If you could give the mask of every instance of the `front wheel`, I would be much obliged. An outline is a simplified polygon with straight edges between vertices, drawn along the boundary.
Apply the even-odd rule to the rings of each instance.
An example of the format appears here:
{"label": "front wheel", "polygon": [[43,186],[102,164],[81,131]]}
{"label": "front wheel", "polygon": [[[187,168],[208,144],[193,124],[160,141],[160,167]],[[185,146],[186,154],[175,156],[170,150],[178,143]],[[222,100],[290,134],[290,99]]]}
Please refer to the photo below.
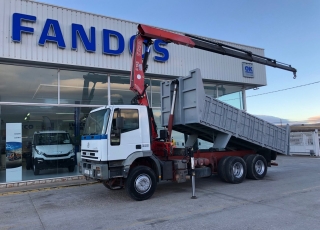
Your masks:
{"label": "front wheel", "polygon": [[69,167],[68,165],[68,171],[70,172],[74,172],[75,165],[74,167],[74,165],[70,165]]}
{"label": "front wheel", "polygon": [[148,167],[144,166],[138,166],[134,168],[133,168],[128,177],[126,180],[126,190],[129,196],[133,199],[139,201],[146,200],[150,198],[153,194],[155,191],[157,185],[156,178],[154,171]]}
{"label": "front wheel", "polygon": [[26,170],[30,170],[32,167],[32,161],[31,157],[27,157],[26,160]]}
{"label": "front wheel", "polygon": [[39,175],[40,171],[38,166],[37,163],[37,161],[36,163],[34,159],[33,161],[33,169],[34,175]]}

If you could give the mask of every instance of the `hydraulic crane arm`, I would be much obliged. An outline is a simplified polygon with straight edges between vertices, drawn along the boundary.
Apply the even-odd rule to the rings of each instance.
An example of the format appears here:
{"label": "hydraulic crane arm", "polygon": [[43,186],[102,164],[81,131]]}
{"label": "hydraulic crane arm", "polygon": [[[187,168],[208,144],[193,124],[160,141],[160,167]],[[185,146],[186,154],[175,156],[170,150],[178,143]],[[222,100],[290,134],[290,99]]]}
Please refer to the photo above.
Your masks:
{"label": "hydraulic crane arm", "polygon": [[[150,52],[150,48],[152,44],[152,39],[160,39],[168,43],[173,43],[203,50],[249,61],[258,63],[293,72],[295,79],[297,70],[290,65],[279,62],[273,59],[257,55],[249,51],[241,49],[220,43],[206,40],[192,35],[175,33],[140,24],[138,27],[138,33],[134,42],[134,48],[132,56],[132,66],[130,80],[130,89],[136,93],[135,102],[141,105],[150,106],[145,92],[148,85],[144,83],[144,74],[148,67],[147,63]],[[153,139],[157,137],[155,125],[152,126],[152,133]],[[143,59],[143,46],[146,46],[146,50]],[[152,116],[152,124],[154,120]]]}
{"label": "hydraulic crane arm", "polygon": [[[160,39],[168,43],[172,42],[173,43],[203,50],[249,61],[254,62],[281,69],[293,72],[295,79],[297,70],[290,65],[283,63],[279,62],[274,59],[258,55],[246,50],[216,42],[211,41],[200,38],[192,35],[186,34],[178,34],[148,26],[139,24],[138,27],[139,32],[138,33],[135,40],[134,47],[132,62],[131,77],[130,89],[135,92],[142,98],[146,87],[144,81],[144,74],[147,69],[147,64],[148,58],[150,51],[150,47],[152,44],[152,39]],[[147,46],[144,59],[142,58],[144,45]]]}
{"label": "hydraulic crane arm", "polygon": [[210,41],[196,37],[196,36],[185,34],[187,36],[195,43],[194,47],[200,49],[212,52],[237,58],[265,65],[274,67],[293,72],[294,76],[295,79],[297,70],[289,65],[284,63],[278,62],[274,59],[273,59],[255,54],[250,51],[245,50],[234,47],[220,43],[216,42]]}

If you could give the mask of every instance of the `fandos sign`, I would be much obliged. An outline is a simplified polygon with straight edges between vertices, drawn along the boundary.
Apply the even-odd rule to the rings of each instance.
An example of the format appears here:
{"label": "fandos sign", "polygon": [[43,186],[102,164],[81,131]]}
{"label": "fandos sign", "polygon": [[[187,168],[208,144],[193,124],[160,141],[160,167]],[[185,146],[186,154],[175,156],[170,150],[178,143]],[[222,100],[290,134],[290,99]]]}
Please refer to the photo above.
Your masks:
{"label": "fandos sign", "polygon": [[[96,52],[97,34],[96,28],[92,26],[87,33],[84,27],[80,24],[72,23],[70,28],[71,32],[71,49],[76,51],[78,48],[78,37],[86,51],[92,53]],[[46,19],[38,42],[38,46],[44,46],[48,42],[56,44],[58,48],[63,49],[67,48],[65,39],[58,20],[52,19]],[[101,33],[102,35],[102,53],[108,55],[120,55],[124,52],[125,46],[125,40],[123,35],[118,31],[106,29],[102,29]],[[18,13],[14,13],[12,16],[12,41],[19,43],[22,41],[22,33],[33,34],[35,31],[33,27],[24,25],[27,23],[35,23],[38,21],[36,16]],[[153,47],[154,51],[158,55],[154,56],[154,60],[160,62],[166,62],[169,58],[169,52],[165,47],[167,43],[161,40],[155,40]],[[132,53],[135,35],[130,37],[128,42],[129,52]],[[117,40],[117,47],[112,49],[110,39],[113,38]]]}

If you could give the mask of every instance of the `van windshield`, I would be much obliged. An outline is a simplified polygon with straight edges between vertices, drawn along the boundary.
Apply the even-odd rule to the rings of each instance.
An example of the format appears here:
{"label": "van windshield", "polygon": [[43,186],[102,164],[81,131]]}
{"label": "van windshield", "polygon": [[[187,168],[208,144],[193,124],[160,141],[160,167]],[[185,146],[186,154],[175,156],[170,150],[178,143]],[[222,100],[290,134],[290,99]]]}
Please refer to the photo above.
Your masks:
{"label": "van windshield", "polygon": [[110,109],[103,109],[93,112],[91,112],[88,116],[86,120],[85,126],[84,128],[83,135],[98,135],[105,134],[106,132],[108,122],[110,114]]}
{"label": "van windshield", "polygon": [[71,142],[70,137],[68,133],[39,133],[34,135],[34,144],[37,145],[54,145],[67,144],[71,144]]}

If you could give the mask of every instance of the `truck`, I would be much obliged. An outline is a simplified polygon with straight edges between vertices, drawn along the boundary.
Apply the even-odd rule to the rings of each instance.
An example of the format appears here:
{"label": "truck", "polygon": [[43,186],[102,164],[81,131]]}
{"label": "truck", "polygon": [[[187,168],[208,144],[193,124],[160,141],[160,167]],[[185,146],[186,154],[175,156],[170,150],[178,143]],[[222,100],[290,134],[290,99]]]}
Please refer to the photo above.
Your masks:
{"label": "truck", "polygon": [[33,136],[32,145],[32,152],[30,157],[27,161],[26,168],[28,171],[31,167],[33,169],[34,175],[39,175],[41,170],[61,168],[67,168],[69,172],[74,172],[75,164],[75,156],[74,149],[69,133],[65,131],[53,130],[46,130],[42,131],[36,131]]}
{"label": "truck", "polygon": [[[189,75],[161,83],[161,124],[164,128],[158,133],[152,110],[149,105],[146,90],[148,86],[144,81],[144,75],[148,67],[147,62],[153,39],[160,39],[164,41],[234,57],[274,67],[293,72],[295,79],[297,70],[291,66],[266,57],[257,55],[248,51],[187,34],[179,34],[140,24],[134,44],[134,50],[132,54],[132,66],[130,78],[130,88],[135,94],[130,105],[109,105],[92,110],[88,115],[81,140],[81,160],[79,164],[79,172],[89,180],[94,180],[100,182],[109,190],[125,189],[131,198],[138,201],[149,199],[154,193],[159,182],[164,181],[170,181],[182,183],[191,178],[192,184],[192,198],[196,198],[195,191],[195,178],[208,177],[216,173],[224,181],[236,184],[240,183],[246,178],[258,180],[263,179],[267,172],[267,168],[277,164],[275,161],[278,153],[288,153],[289,129],[276,126],[237,108],[231,106],[205,94],[200,69],[191,70]],[[184,133],[186,138],[185,148],[181,149],[175,148],[172,139],[172,130]],[[197,150],[193,147],[198,138],[211,142],[213,146],[206,150]],[[146,46],[146,52],[142,58],[143,46]]]}

